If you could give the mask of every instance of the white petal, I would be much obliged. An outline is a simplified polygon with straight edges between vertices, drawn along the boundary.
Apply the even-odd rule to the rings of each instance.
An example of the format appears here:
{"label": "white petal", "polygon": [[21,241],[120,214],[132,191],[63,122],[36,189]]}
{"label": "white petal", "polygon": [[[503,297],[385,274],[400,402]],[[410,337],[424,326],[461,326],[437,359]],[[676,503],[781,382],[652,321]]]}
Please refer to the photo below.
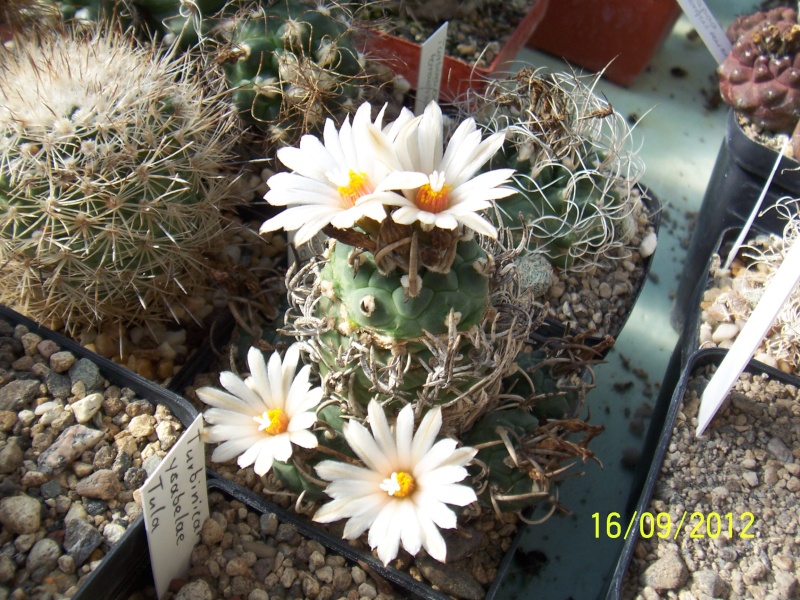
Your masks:
{"label": "white petal", "polygon": [[386,565],[397,556],[400,543],[400,534],[403,524],[398,514],[398,510],[400,502],[396,501],[391,501],[384,506],[371,526],[368,537],[368,541],[371,548],[377,548],[378,558]]}
{"label": "white petal", "polygon": [[[397,452],[399,460],[412,465],[413,456],[412,455],[412,441],[414,425],[414,419],[413,410],[406,412],[404,407],[400,412],[396,420],[395,429],[395,433],[397,448]],[[411,408],[410,405],[406,408]]]}
{"label": "white petal", "polygon": [[[368,406],[368,413],[370,426],[375,440],[390,463],[395,466],[398,464],[397,457],[397,449],[395,439],[385,414],[380,404],[375,400],[371,400]],[[405,411],[408,412],[412,410],[411,405],[407,405],[401,412]]]}
{"label": "white petal", "polygon": [[441,229],[453,230],[459,225],[458,220],[447,211],[435,214],[435,226]]}
{"label": "white petal", "polygon": [[354,516],[349,519],[345,526],[342,537],[345,539],[355,539],[359,537],[369,528],[370,528],[381,509],[384,504],[373,503],[370,509]]}
{"label": "white petal", "polygon": [[263,412],[265,405],[261,397],[250,389],[240,378],[230,371],[220,373],[220,383],[227,391],[243,400],[252,408],[254,415]]}
{"label": "white petal", "polygon": [[417,221],[420,213],[419,209],[409,203],[409,206],[402,206],[394,211],[391,215],[393,220],[398,224],[411,225]]}
{"label": "white petal", "polygon": [[441,409],[437,407],[427,412],[423,418],[414,436],[412,443],[412,464],[417,464],[424,457],[434,444],[442,424],[442,418]]}
{"label": "white petal", "polygon": [[329,481],[348,479],[375,482],[376,478],[382,481],[383,477],[371,470],[358,466],[331,460],[320,461],[314,468],[320,478]]}
{"label": "white petal", "polygon": [[275,408],[272,398],[273,394],[272,388],[267,373],[266,363],[262,352],[255,347],[251,347],[248,352],[247,357],[248,367],[250,371],[250,376],[256,389],[268,408]]}
{"label": "white petal", "polygon": [[477,500],[475,492],[471,487],[459,484],[446,484],[426,489],[426,494],[428,493],[441,502],[461,506],[465,506]]}
{"label": "white petal", "polygon": [[376,187],[376,192],[391,190],[416,189],[429,182],[429,176],[421,172],[415,171],[394,171],[385,177]]}
{"label": "white petal", "polygon": [[442,563],[446,562],[446,543],[432,520],[422,513],[418,511],[418,520],[421,530],[422,544],[430,556]]}
{"label": "white petal", "polygon": [[[470,118],[461,122],[448,141],[448,146],[444,154],[441,162],[439,168],[446,173],[450,172],[455,175],[457,170],[452,168],[453,161],[459,156],[469,155],[471,151],[480,141],[481,137],[481,133],[476,131],[475,119]],[[477,142],[470,141],[470,137],[474,138],[477,132]]]}
{"label": "white petal", "polygon": [[222,409],[247,414],[253,416],[261,412],[255,413],[253,407],[247,402],[238,397],[216,388],[208,387],[197,388],[196,393],[199,399],[208,405]]}
{"label": "white petal", "polygon": [[245,468],[253,464],[258,458],[261,452],[268,448],[268,439],[261,437],[263,438],[249,447],[239,458],[237,462],[241,468]]}
{"label": "white petal", "polygon": [[253,418],[250,414],[218,408],[211,408],[204,411],[203,416],[205,421],[210,424],[217,425],[225,425],[241,427],[248,427],[254,424]]}
{"label": "white petal", "polygon": [[271,468],[275,458],[271,452],[267,451],[265,446],[259,453],[253,465],[255,473],[260,476],[265,475]]}
{"label": "white petal", "polygon": [[426,472],[417,478],[419,485],[423,487],[440,485],[460,482],[467,477],[468,473],[466,469],[460,466],[448,465],[449,466],[439,467]]}
{"label": "white petal", "polygon": [[217,425],[205,428],[203,432],[203,439],[208,443],[216,443],[246,438],[251,439],[253,443],[258,441],[264,437],[257,429],[257,425],[254,420],[251,426],[245,427],[238,425]]}
{"label": "white petal", "polygon": [[462,215],[457,215],[456,217],[461,224],[478,233],[494,239],[497,237],[497,230],[491,223],[474,213],[470,212]]}
{"label": "white petal", "polygon": [[293,415],[298,412],[297,407],[302,405],[306,397],[310,390],[310,385],[309,378],[311,366],[306,364],[298,373],[294,380],[289,380],[290,386],[284,388],[285,398],[284,396],[283,406],[288,415]]}
{"label": "white petal", "polygon": [[446,438],[438,441],[425,453],[423,457],[414,463],[414,478],[420,478],[425,474],[437,468],[450,457],[455,449],[457,444],[456,440]]}
{"label": "white petal", "polygon": [[216,447],[212,453],[211,458],[212,462],[222,463],[233,459],[242,454],[255,443],[251,438],[241,437],[234,439],[228,440]]}
{"label": "white petal", "polygon": [[372,470],[387,476],[392,472],[392,465],[372,436],[361,424],[352,421],[344,425],[344,435],[351,448],[364,463]]}
{"label": "white petal", "polygon": [[[474,129],[474,126],[472,131],[468,131],[464,137],[455,148],[454,152],[449,157],[448,164],[442,164],[442,169],[445,173],[447,182],[455,187],[467,181],[478,170],[472,168],[471,160],[481,142],[481,132]],[[453,143],[452,139],[448,147],[448,153]]]}
{"label": "white petal", "polygon": [[313,433],[307,430],[303,429],[304,430],[292,431],[287,434],[292,443],[302,447],[310,449],[318,447],[318,439]]}
{"label": "white petal", "polygon": [[418,493],[415,497],[415,503],[417,508],[417,512],[424,515],[429,518],[440,528],[447,529],[451,529],[457,527],[457,517],[454,511],[446,506],[446,504],[437,500],[429,494],[425,493]]}
{"label": "white petal", "polygon": [[295,246],[300,246],[306,243],[314,237],[324,227],[329,224],[331,220],[339,211],[324,212],[320,211],[320,214],[314,217],[309,214],[309,220],[296,231],[293,242]]}
{"label": "white petal", "polygon": [[482,142],[470,158],[469,164],[462,169],[459,175],[459,180],[453,182],[453,185],[458,185],[464,181],[473,177],[490,158],[500,149],[504,142],[505,136],[505,131],[493,134]]}
{"label": "white petal", "polygon": [[288,461],[292,454],[292,447],[289,435],[285,433],[268,437],[268,445],[270,452],[274,457],[277,460],[284,462]]}
{"label": "white petal", "polygon": [[413,556],[419,552],[422,544],[421,529],[414,504],[409,501],[400,503],[400,512],[399,519],[402,523],[401,532],[401,542],[406,551]]}
{"label": "white petal", "polygon": [[296,414],[291,417],[287,430],[290,432],[296,432],[309,429],[316,423],[317,417],[315,413],[311,411]]}

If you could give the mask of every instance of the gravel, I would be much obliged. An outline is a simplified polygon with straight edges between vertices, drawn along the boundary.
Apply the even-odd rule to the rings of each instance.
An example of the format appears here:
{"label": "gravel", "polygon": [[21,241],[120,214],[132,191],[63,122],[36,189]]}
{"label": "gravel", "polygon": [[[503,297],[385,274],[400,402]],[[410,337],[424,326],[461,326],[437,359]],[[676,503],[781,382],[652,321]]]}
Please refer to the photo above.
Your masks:
{"label": "gravel", "polygon": [[[138,398],[132,390],[109,384],[89,359],[76,357],[21,325],[15,326],[0,318],[0,530],[0,598],[66,598],[73,595],[87,576],[100,565],[107,551],[117,543],[142,510],[135,491],[145,480],[144,462],[160,460],[176,440],[183,425],[162,405],[157,406]],[[126,427],[143,416],[156,426],[149,428],[146,435],[134,436]]]}
{"label": "gravel", "polygon": [[[681,600],[723,598],[790,599],[799,593],[800,562],[794,560],[800,553],[800,532],[798,528],[797,491],[800,487],[800,406],[797,387],[759,376],[743,373],[731,392],[725,406],[702,437],[694,437],[699,397],[716,367],[706,366],[695,369],[689,383],[649,510],[652,514],[669,513],[673,526],[672,535],[662,540],[656,535],[638,542],[623,588],[622,599],[677,598]],[[715,524],[708,525],[708,517],[713,511],[722,517],[721,531],[718,536]],[[684,526],[675,539],[675,527],[685,510],[688,514]],[[701,520],[694,512],[704,516],[704,525],[695,528]],[[693,529],[698,538],[689,537]]]}

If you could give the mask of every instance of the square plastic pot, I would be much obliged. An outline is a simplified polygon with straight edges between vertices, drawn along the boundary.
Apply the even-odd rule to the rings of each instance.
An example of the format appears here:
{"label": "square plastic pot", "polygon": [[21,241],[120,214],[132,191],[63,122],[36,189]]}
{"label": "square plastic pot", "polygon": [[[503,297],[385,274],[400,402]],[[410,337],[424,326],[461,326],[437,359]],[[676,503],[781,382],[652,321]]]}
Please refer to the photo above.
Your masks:
{"label": "square plastic pot", "polygon": [[[735,112],[730,110],[726,123],[726,131],[694,227],[672,310],[671,321],[676,331],[681,332],[695,288],[702,277],[705,266],[722,231],[731,226],[743,226],[757,202],[778,157],[778,152],[750,138],[741,127]],[[800,198],[800,163],[790,158],[783,157],[763,201],[754,225],[766,232],[781,233],[785,224],[774,210],[767,210],[785,196]]]}
{"label": "square plastic pot", "polygon": [[[446,101],[462,98],[470,91],[480,91],[485,88],[488,78],[508,71],[511,64],[544,17],[550,0],[534,0],[530,9],[488,67],[479,67],[451,56],[445,55],[441,80],[440,99]],[[415,88],[419,77],[421,45],[417,43],[371,28],[366,28],[357,32],[360,38],[359,49],[372,58],[380,60],[395,72],[403,77]]]}

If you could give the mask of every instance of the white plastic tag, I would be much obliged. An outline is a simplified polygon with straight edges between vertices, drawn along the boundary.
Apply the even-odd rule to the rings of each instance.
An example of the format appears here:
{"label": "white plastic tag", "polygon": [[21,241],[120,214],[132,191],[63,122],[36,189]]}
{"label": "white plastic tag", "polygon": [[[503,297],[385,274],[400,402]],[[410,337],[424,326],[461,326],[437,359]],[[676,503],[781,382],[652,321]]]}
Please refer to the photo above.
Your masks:
{"label": "white plastic tag", "polygon": [[421,114],[430,102],[438,100],[444,61],[447,31],[449,23],[445,22],[421,45],[421,49],[415,106],[415,114]]}
{"label": "white plastic tag", "polygon": [[704,0],[678,0],[678,3],[695,28],[717,63],[722,63],[730,52],[731,44],[725,32],[709,9]]}
{"label": "white plastic tag", "polygon": [[203,523],[209,516],[208,498],[206,482],[204,445],[200,436],[203,423],[202,415],[199,415],[160,463],[157,469],[147,480],[141,490],[142,502],[152,568],[158,597],[163,597],[171,581],[186,574],[189,568],[192,549],[199,540]]}

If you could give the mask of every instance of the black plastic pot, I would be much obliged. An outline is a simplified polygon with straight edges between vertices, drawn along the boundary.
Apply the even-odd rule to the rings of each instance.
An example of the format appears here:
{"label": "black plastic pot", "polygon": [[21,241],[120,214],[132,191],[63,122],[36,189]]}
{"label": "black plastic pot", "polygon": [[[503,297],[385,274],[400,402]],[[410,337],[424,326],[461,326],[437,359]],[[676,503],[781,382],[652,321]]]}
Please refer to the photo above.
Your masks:
{"label": "black plastic pot", "polygon": [[[632,294],[633,298],[630,309],[620,320],[617,328],[609,333],[612,339],[610,345],[605,337],[590,335],[586,336],[583,342],[587,347],[598,349],[595,359],[601,360],[607,356],[623,329],[643,289],[652,265],[654,254],[645,259],[642,277],[636,283]],[[638,185],[642,195],[642,201],[649,216],[654,232],[658,234],[661,218],[661,205],[659,200],[653,196],[645,186]],[[537,340],[544,340],[550,338],[563,338],[567,334],[568,328],[563,323],[549,317],[534,333],[533,338]],[[580,334],[581,332],[573,330],[569,330],[570,335]]]}
{"label": "black plastic pot", "polygon": [[[680,342],[675,349],[663,381],[656,411],[649,427],[642,458],[624,514],[619,518],[622,523],[630,522],[635,512],[640,515],[647,511],[659,479],[664,459],[672,438],[672,433],[690,381],[697,368],[712,364],[719,365],[727,354],[727,349],[710,348],[697,351],[689,359],[682,369],[680,365],[681,347]],[[605,598],[607,600],[619,600],[625,576],[631,562],[636,545],[639,539],[639,527],[632,527],[630,533],[625,541]],[[796,386],[800,385],[800,379],[755,361],[750,361],[744,371],[757,375],[766,374],[772,379]]]}
{"label": "black plastic pot", "polygon": [[[144,521],[141,515],[130,525],[120,541],[109,550],[102,562],[89,576],[73,597],[74,600],[126,599],[131,592],[140,588],[142,579],[147,577],[150,569]],[[133,390],[139,398],[163,405],[187,428],[200,413],[183,398],[117,364],[86,349],[72,340],[43,326],[5,306],[0,306],[0,317],[15,325],[24,325],[32,332],[55,342],[64,350],[69,351],[78,358],[87,358],[97,365],[103,377],[113,384]]]}
{"label": "black plastic pot", "polygon": [[[722,231],[731,226],[742,226],[746,222],[762,191],[777,159],[778,152],[751,139],[740,126],[736,114],[731,110],[728,115],[725,137],[721,145],[701,206],[694,228],[672,310],[671,321],[675,330],[681,332],[696,285],[701,278],[706,264]],[[780,233],[785,223],[775,210],[767,210],[785,196],[800,198],[800,163],[790,158],[783,157],[761,206],[760,213],[753,223],[763,231]]]}

